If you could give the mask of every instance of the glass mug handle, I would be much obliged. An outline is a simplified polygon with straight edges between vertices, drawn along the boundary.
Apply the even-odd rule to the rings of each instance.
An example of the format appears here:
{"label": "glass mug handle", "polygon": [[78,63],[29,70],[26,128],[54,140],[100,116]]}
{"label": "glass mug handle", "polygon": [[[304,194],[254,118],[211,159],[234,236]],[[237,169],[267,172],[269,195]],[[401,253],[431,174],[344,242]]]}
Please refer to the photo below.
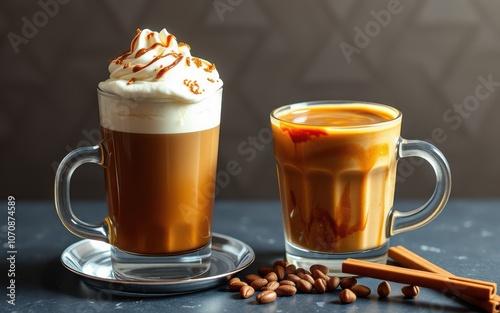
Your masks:
{"label": "glass mug handle", "polygon": [[95,146],[81,147],[70,152],[61,162],[56,172],[55,179],[54,193],[56,210],[59,217],[64,226],[72,233],[80,237],[103,241],[109,243],[109,227],[105,220],[95,224],[85,222],[80,220],[73,212],[70,199],[70,182],[72,174],[76,168],[85,163],[96,163],[105,167],[105,148],[101,142]]}
{"label": "glass mug handle", "polygon": [[448,162],[442,153],[434,146],[427,142],[419,140],[407,140],[400,137],[397,147],[397,160],[406,157],[420,157],[430,163],[436,175],[436,183],[434,191],[430,199],[422,206],[414,210],[407,212],[402,212],[393,209],[389,216],[387,232],[388,237],[404,232],[416,229],[425,225],[437,217],[443,209],[447,202],[451,192],[451,174]]}

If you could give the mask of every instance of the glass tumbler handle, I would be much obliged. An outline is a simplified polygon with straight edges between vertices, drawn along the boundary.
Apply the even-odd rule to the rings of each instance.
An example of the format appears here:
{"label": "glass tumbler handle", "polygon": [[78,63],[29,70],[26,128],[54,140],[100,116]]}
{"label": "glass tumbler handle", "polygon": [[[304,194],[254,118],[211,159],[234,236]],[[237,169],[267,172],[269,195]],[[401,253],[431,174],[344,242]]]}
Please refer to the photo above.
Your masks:
{"label": "glass tumbler handle", "polygon": [[73,213],[70,198],[70,183],[71,177],[76,168],[85,163],[96,163],[104,167],[105,159],[105,148],[101,142],[95,146],[81,147],[72,151],[63,159],[58,168],[55,177],[54,194],[56,211],[62,223],[72,233],[80,237],[108,242],[109,227],[105,220],[95,224],[82,221]]}
{"label": "glass tumbler handle", "polygon": [[434,219],[442,211],[448,200],[451,192],[451,174],[448,162],[442,153],[433,145],[424,141],[416,140],[408,140],[400,138],[397,147],[397,159],[408,157],[419,157],[429,162],[434,170],[436,177],[436,183],[434,191],[430,199],[422,206],[414,210],[407,212],[402,212],[393,209],[389,216],[387,232],[388,237],[404,232],[416,229],[425,225]]}

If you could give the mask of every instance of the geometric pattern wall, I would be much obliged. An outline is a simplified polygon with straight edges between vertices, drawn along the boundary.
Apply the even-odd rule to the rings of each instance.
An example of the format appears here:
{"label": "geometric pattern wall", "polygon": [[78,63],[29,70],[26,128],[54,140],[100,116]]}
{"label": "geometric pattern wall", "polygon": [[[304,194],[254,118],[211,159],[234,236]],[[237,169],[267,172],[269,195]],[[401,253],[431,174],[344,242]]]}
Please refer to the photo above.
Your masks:
{"label": "geometric pattern wall", "polygon": [[[100,139],[97,108],[96,85],[107,77],[108,60],[126,50],[137,28],[166,29],[180,40],[190,44],[193,55],[205,58],[215,63],[225,83],[218,167],[222,178],[225,166],[234,159],[242,169],[240,174],[220,179],[220,199],[274,199],[278,198],[272,144],[269,135],[269,113],[274,107],[295,102],[326,99],[375,101],[395,106],[403,112],[403,134],[404,138],[431,140],[447,157],[451,166],[453,179],[453,198],[500,197],[500,11],[500,1],[441,0],[319,1],[287,0],[211,0],[207,1],[121,0],[88,1],[52,0],[28,1],[0,1],[0,89],[1,191],[25,199],[48,199],[52,197],[54,168],[67,152],[81,145],[95,144]],[[397,197],[427,198],[433,190],[434,178],[430,168],[413,159],[400,163]],[[75,198],[103,199],[103,171],[96,165],[86,165],[74,174],[72,189]]]}

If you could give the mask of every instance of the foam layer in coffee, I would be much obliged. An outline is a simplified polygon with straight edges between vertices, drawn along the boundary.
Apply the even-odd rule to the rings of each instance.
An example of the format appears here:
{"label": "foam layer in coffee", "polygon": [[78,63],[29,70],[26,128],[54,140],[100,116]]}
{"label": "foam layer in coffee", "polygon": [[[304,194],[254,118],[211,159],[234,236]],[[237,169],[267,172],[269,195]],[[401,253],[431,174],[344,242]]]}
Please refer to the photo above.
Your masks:
{"label": "foam layer in coffee", "polygon": [[133,133],[156,134],[169,134],[193,132],[214,128],[220,124],[222,90],[219,91],[204,99],[198,102],[192,103],[184,103],[174,99],[127,99],[99,92],[99,98],[100,122],[101,126],[110,130]]}
{"label": "foam layer in coffee", "polygon": [[350,132],[353,132],[355,128],[369,127],[371,125],[383,123],[393,120],[399,115],[398,111],[392,108],[383,106],[372,106],[362,103],[348,103],[344,104],[339,104],[329,105],[327,104],[314,106],[314,109],[298,105],[297,107],[287,111],[280,112],[277,117],[284,121],[302,125],[315,127],[318,126],[333,132],[345,129]]}

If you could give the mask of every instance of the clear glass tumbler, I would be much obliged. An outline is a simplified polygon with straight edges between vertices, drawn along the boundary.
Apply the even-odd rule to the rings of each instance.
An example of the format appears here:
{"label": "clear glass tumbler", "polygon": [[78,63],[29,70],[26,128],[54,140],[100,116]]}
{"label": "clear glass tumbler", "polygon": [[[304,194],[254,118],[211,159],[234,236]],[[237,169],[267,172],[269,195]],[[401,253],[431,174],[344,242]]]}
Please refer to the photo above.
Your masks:
{"label": "clear glass tumbler", "polygon": [[[382,263],[386,262],[390,236],[412,230],[427,224],[439,214],[447,202],[451,189],[451,176],[449,166],[443,154],[434,146],[424,141],[404,139],[400,137],[402,114],[396,109],[385,105],[366,102],[318,101],[293,104],[278,108],[270,114],[286,245],[286,255],[289,262],[306,268],[315,263],[327,264],[333,273],[341,273],[341,263],[349,257]],[[398,159],[411,156],[423,158],[434,168],[436,181],[434,193],[425,205],[410,212],[400,212],[393,207]]]}

